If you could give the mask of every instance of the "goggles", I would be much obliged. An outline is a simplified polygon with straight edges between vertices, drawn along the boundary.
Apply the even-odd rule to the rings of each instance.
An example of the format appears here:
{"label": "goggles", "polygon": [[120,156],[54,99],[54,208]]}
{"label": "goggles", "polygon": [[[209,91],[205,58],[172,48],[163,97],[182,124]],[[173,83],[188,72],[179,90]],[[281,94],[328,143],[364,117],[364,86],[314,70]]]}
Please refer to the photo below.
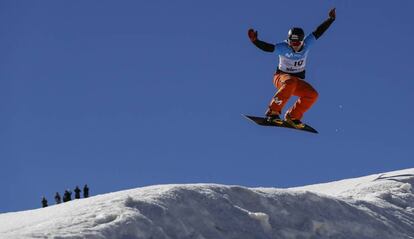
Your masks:
{"label": "goggles", "polygon": [[291,46],[299,46],[303,44],[303,41],[296,41],[288,40],[288,44]]}

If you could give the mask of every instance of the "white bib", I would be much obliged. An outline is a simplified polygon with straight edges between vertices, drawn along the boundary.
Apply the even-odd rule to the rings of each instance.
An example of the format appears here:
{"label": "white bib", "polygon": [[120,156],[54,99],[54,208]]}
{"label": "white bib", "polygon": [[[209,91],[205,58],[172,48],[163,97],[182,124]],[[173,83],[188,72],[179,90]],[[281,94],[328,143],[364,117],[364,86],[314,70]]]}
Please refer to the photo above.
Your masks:
{"label": "white bib", "polygon": [[283,55],[280,55],[279,58],[279,64],[278,68],[283,71],[289,73],[296,73],[301,72],[305,70],[307,54],[303,55],[301,56],[303,57],[295,57],[289,58]]}

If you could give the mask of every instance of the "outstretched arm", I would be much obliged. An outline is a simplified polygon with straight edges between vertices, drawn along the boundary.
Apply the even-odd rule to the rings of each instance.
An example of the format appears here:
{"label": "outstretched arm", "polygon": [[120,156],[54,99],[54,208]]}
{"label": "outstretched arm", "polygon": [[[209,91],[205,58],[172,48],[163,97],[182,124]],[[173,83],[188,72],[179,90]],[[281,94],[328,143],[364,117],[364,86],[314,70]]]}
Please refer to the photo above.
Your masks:
{"label": "outstretched arm", "polygon": [[257,47],[264,51],[269,52],[273,52],[275,49],[275,45],[268,43],[265,42],[258,39],[258,32],[253,29],[249,29],[248,31],[248,35],[251,42]]}
{"label": "outstretched arm", "polygon": [[336,12],[334,7],[333,9],[330,10],[329,14],[329,18],[326,20],[320,25],[317,28],[313,33],[316,39],[320,38],[323,34],[330,26],[335,20],[336,16]]}

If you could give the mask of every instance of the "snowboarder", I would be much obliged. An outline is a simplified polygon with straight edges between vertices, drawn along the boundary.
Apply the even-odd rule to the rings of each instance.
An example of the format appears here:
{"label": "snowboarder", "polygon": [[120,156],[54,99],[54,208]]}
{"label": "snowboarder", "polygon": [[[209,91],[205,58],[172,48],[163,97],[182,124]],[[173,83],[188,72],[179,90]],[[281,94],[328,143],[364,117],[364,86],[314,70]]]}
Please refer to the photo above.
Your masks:
{"label": "snowboarder", "polygon": [[283,42],[275,44],[271,44],[258,39],[258,32],[253,29],[248,29],[248,35],[252,43],[257,47],[266,52],[275,52],[279,59],[279,65],[274,75],[273,82],[274,86],[278,89],[271,101],[268,108],[266,115],[268,121],[277,124],[282,125],[283,121],[280,117],[281,111],[292,95],[299,97],[293,106],[285,113],[285,121],[292,126],[299,129],[304,128],[305,124],[301,120],[305,112],[314,104],[318,97],[318,93],[310,84],[305,81],[305,75],[306,59],[310,48],[318,38],[319,39],[334,21],[336,17],[335,7],[329,11],[329,18],[326,20],[310,34],[306,36],[302,28],[296,27],[291,28],[288,33],[288,39]]}
{"label": "snowboarder", "polygon": [[80,193],[81,191],[77,185],[75,189],[74,188],[75,195],[75,199],[80,199],[81,198]]}
{"label": "snowboarder", "polygon": [[55,200],[56,204],[60,204],[61,202],[61,197],[59,193],[57,191],[55,195]]}
{"label": "snowboarder", "polygon": [[83,192],[84,198],[88,198],[89,196],[89,189],[86,183],[83,189]]}

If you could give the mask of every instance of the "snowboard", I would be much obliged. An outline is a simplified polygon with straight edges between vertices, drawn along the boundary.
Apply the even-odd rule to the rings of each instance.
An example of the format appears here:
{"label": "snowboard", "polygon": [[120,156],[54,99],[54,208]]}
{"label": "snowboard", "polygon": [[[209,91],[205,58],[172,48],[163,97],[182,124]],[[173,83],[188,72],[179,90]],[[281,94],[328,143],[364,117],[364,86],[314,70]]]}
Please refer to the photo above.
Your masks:
{"label": "snowboard", "polygon": [[313,128],[310,126],[306,124],[304,128],[296,128],[292,126],[288,123],[285,120],[283,124],[281,124],[281,125],[267,121],[268,120],[264,117],[251,116],[247,115],[243,115],[243,116],[257,124],[263,126],[270,126],[286,128],[295,129],[295,130],[304,131],[312,133],[318,134],[318,131],[317,131]]}

